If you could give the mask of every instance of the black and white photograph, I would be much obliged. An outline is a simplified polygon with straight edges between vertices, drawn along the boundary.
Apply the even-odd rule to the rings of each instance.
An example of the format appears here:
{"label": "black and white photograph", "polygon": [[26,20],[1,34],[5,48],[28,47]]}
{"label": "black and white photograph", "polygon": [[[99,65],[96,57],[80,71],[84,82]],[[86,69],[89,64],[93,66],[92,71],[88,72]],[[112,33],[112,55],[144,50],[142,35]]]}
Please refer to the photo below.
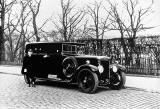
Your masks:
{"label": "black and white photograph", "polygon": [[160,6],[160,0],[0,0],[0,109],[160,109]]}

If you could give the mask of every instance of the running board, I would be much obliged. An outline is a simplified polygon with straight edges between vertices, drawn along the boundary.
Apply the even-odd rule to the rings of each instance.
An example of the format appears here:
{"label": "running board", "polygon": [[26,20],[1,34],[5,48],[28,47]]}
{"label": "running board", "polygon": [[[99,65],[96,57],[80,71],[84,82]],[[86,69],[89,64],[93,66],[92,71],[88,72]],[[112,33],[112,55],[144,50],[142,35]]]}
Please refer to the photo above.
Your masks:
{"label": "running board", "polygon": [[68,83],[72,81],[68,80],[63,80],[59,78],[40,78],[36,77],[36,79],[41,80],[48,81],[46,80],[51,81],[63,82],[67,82]]}

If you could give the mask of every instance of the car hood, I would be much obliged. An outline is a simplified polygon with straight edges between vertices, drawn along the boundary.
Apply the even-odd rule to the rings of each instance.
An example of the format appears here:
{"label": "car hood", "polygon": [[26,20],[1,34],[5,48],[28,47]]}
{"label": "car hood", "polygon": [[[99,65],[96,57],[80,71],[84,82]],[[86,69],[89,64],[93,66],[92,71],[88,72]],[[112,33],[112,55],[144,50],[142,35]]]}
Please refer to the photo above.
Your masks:
{"label": "car hood", "polygon": [[104,56],[99,56],[87,55],[79,55],[74,57],[79,58],[83,58],[90,59],[94,59],[107,60],[112,59],[110,57]]}
{"label": "car hood", "polygon": [[118,64],[111,64],[110,67],[111,69],[113,66],[117,66],[117,68],[122,70],[125,71],[126,69],[126,67],[122,65]]}

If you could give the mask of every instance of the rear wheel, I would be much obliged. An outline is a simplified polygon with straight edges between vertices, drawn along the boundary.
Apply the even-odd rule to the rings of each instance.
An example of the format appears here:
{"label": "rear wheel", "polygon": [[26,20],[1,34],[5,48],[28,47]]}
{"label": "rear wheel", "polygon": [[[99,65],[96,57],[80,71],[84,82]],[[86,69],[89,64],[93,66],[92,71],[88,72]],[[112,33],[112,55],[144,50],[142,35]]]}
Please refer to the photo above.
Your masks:
{"label": "rear wheel", "polygon": [[124,72],[118,72],[120,73],[115,73],[111,76],[110,83],[109,87],[114,90],[118,90],[124,87],[126,81],[126,77]]}
{"label": "rear wheel", "polygon": [[86,93],[94,93],[96,90],[98,86],[99,81],[98,78],[97,74],[87,69],[83,70],[79,73],[78,78],[78,84],[81,90]]}

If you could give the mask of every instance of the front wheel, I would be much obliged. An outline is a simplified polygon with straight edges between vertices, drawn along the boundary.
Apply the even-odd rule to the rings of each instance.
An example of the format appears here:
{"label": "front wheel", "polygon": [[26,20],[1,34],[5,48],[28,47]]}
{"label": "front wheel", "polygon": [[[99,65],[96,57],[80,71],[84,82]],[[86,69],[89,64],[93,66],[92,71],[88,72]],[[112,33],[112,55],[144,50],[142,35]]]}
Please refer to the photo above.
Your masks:
{"label": "front wheel", "polygon": [[124,87],[126,81],[126,77],[124,72],[117,72],[119,73],[115,73],[111,76],[110,83],[109,87],[114,90],[118,90]]}
{"label": "front wheel", "polygon": [[87,93],[94,93],[96,90],[98,86],[99,82],[97,74],[87,69],[86,69],[84,70],[83,70],[79,73],[78,78],[78,84],[80,88],[82,91],[82,92]]}

